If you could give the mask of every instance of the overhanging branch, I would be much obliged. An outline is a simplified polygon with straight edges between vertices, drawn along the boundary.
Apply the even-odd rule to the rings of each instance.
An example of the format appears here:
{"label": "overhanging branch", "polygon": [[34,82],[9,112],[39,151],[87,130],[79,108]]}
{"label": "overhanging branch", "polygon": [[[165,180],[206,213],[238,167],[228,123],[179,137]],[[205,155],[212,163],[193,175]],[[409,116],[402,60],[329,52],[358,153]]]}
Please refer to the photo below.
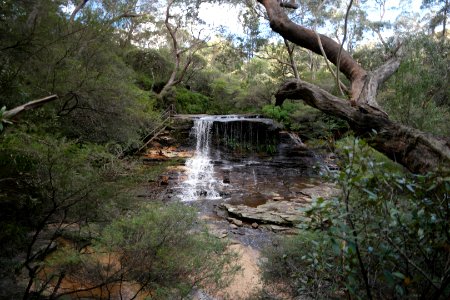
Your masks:
{"label": "overhanging branch", "polygon": [[37,108],[55,100],[58,99],[58,95],[52,95],[47,97],[35,100],[29,102],[14,108],[10,110],[5,111],[2,117],[2,121],[8,121],[12,119],[19,114],[25,111]]}
{"label": "overhanging branch", "polygon": [[285,99],[302,100],[307,104],[318,109],[327,114],[347,121],[353,130],[355,135],[366,139],[369,144],[374,148],[407,168],[412,172],[419,173],[423,173],[431,171],[444,171],[448,172],[450,169],[450,141],[446,139],[433,136],[415,129],[394,122],[385,117],[384,113],[369,105],[365,104],[360,104],[354,107],[350,102],[332,95],[324,90],[312,84],[299,80],[292,80],[287,82],[280,88],[276,94],[276,104],[281,105]]}

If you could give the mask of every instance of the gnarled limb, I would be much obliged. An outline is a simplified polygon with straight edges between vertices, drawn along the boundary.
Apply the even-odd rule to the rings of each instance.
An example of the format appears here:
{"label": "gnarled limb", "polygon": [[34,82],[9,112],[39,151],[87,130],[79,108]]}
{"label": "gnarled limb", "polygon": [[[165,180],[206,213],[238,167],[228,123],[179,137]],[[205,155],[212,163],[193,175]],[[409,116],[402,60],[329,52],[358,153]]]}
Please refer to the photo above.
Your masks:
{"label": "gnarled limb", "polygon": [[417,130],[391,121],[385,117],[383,113],[369,105],[365,104],[361,104],[357,106],[353,106],[347,101],[332,95],[320,88],[309,83],[299,80],[293,80],[286,83],[280,88],[276,94],[276,104],[281,105],[285,99],[302,100],[309,105],[318,109],[327,114],[346,120],[354,131],[356,136],[365,138],[369,144],[375,149],[383,153],[393,160],[408,168],[411,172],[424,173],[428,171],[443,169],[448,172],[450,168],[450,141],[442,138],[435,137]]}
{"label": "gnarled limb", "polygon": [[[400,64],[400,58],[397,54],[376,70],[370,73],[363,69],[346,51],[342,51],[338,60],[341,45],[324,35],[319,35],[319,39],[316,32],[294,23],[290,20],[277,0],[258,0],[266,9],[272,29],[286,39],[298,45],[325,57],[332,63],[339,66],[339,70],[351,81],[351,102],[334,96],[316,86],[300,80],[289,81],[280,88],[276,95],[276,104],[281,105],[285,99],[299,99],[327,114],[346,120],[357,136],[365,138],[372,147],[383,153],[393,160],[398,162],[413,172],[423,173],[428,171],[444,169],[446,171],[450,171],[450,141],[427,134],[413,128],[407,127],[389,120],[386,113],[380,109],[376,101],[376,96],[380,85],[390,77],[398,68]],[[320,43],[323,47],[321,51]]]}
{"label": "gnarled limb", "polygon": [[395,56],[386,61],[385,63],[367,76],[362,90],[356,103],[365,103],[373,107],[380,109],[380,107],[376,99],[377,93],[380,86],[383,83],[395,73],[398,69],[400,65],[401,61],[401,57],[396,55]]}
{"label": "gnarled limb", "polygon": [[[270,25],[273,31],[277,32],[284,38],[302,47],[310,50],[317,54],[323,55],[315,31],[309,29],[297,24],[290,20],[277,0],[258,0],[265,8],[270,21]],[[351,94],[353,100],[359,99],[359,96],[364,86],[367,73],[352,57],[348,52],[342,50],[339,62],[339,69],[351,82]],[[325,35],[319,34],[321,44],[326,55],[329,61],[335,65],[338,63],[340,44]]]}

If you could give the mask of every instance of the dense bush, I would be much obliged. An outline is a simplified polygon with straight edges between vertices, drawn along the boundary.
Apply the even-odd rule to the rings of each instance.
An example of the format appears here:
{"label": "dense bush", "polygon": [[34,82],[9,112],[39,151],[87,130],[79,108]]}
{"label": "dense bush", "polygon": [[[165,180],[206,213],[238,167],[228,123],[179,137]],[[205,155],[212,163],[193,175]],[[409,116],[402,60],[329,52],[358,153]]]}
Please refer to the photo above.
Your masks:
{"label": "dense bush", "polygon": [[450,295],[450,271],[448,267],[450,238],[450,220],[449,207],[450,177],[431,174],[425,175],[412,175],[403,173],[400,168],[369,149],[362,141],[356,140],[354,145],[341,148],[341,154],[345,162],[340,171],[333,176],[342,190],[340,197],[329,199],[316,199],[311,208],[305,211],[306,218],[302,231],[298,236],[281,241],[279,249],[268,249],[266,254],[269,258],[264,270],[267,280],[276,280],[289,286],[294,296],[307,295],[317,298],[342,297],[346,295],[359,298],[391,299],[398,298],[447,299]]}
{"label": "dense bush", "polygon": [[176,110],[178,113],[195,114],[206,113],[209,109],[211,103],[211,99],[199,93],[193,92],[187,89],[183,88],[178,88],[176,91],[175,101],[176,105]]}
{"label": "dense bush", "polygon": [[107,222],[111,218],[131,208],[131,204],[120,191],[122,186],[117,181],[123,169],[116,157],[110,154],[101,146],[90,144],[77,144],[66,139],[56,139],[49,135],[24,132],[20,130],[11,130],[0,136],[0,203],[2,207],[0,214],[0,221],[2,229],[0,236],[1,282],[13,285],[2,289],[2,293],[16,292],[30,294],[30,285],[21,281],[7,280],[17,274],[23,274],[30,282],[34,282],[42,268],[42,262],[48,254],[54,250],[54,243],[57,238],[67,233],[80,237],[82,228],[88,228],[94,222],[98,223]]}

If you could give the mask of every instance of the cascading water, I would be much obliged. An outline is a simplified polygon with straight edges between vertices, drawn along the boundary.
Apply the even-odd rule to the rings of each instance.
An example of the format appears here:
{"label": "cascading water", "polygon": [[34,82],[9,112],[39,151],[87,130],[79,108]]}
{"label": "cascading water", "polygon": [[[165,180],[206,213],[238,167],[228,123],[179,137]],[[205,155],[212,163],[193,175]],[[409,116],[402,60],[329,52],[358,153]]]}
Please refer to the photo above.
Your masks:
{"label": "cascading water", "polygon": [[214,121],[210,118],[201,118],[194,121],[194,125],[192,129],[192,133],[196,138],[196,150],[194,156],[187,160],[186,164],[188,177],[183,186],[183,190],[180,196],[182,201],[191,201],[196,200],[201,197],[209,199],[219,199],[220,196],[216,188],[219,182],[214,177],[214,167],[211,161],[210,154],[211,135],[212,135],[211,129]]}
{"label": "cascading water", "polygon": [[[182,201],[194,201],[200,199],[222,199],[219,191],[223,192],[226,186],[230,190],[229,178],[224,177],[225,169],[228,167],[224,164],[218,171],[219,174],[215,174],[211,153],[214,144],[215,160],[219,158],[223,164],[226,159],[218,156],[224,148],[239,153],[247,149],[258,150],[260,140],[265,141],[274,141],[273,134],[269,129],[273,126],[273,121],[269,119],[242,116],[228,115],[218,115],[214,116],[204,116],[194,120],[194,125],[191,130],[191,134],[196,138],[196,147],[194,155],[186,161],[187,173],[187,179],[180,184],[179,189],[178,198]],[[255,174],[253,174],[255,185],[257,183]],[[243,130],[243,122],[245,122],[245,130]],[[223,177],[219,179],[217,177]]]}

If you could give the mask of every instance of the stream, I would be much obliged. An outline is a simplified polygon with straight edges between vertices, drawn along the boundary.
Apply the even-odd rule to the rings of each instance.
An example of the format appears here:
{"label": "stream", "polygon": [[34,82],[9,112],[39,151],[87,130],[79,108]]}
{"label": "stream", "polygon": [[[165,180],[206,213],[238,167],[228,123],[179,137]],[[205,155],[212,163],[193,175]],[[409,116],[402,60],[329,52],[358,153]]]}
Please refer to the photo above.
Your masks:
{"label": "stream", "polygon": [[256,116],[222,115],[210,116],[183,116],[191,122],[187,137],[179,148],[164,151],[156,150],[164,156],[176,156],[180,153],[190,152],[184,165],[170,169],[165,175],[164,190],[159,196],[170,201],[180,201],[197,208],[201,217],[214,229],[216,235],[222,238],[226,237],[235,239],[244,245],[259,249],[267,245],[273,234],[281,232],[294,234],[296,230],[295,225],[300,215],[300,209],[308,205],[314,197],[333,192],[331,187],[322,185],[318,173],[324,165],[320,157],[310,150],[295,133],[282,131],[274,121]]}
{"label": "stream", "polygon": [[336,192],[335,187],[322,181],[319,175],[320,171],[334,169],[333,163],[324,163],[323,156],[308,148],[296,133],[283,131],[273,120],[255,116],[223,115],[186,115],[175,117],[173,126],[154,142],[143,157],[144,163],[151,165],[163,161],[178,162],[167,169],[165,173],[147,189],[148,193],[143,196],[149,199],[158,199],[164,202],[177,201],[196,208],[200,217],[207,225],[210,233],[220,239],[228,240],[230,249],[239,253],[238,265],[244,270],[234,278],[229,287],[211,296],[200,290],[196,290],[192,299],[245,299],[251,296],[252,290],[263,288],[260,269],[260,250],[272,243],[274,238],[281,234],[298,234],[297,224],[302,220],[302,208],[308,207],[315,197],[327,197]]}

